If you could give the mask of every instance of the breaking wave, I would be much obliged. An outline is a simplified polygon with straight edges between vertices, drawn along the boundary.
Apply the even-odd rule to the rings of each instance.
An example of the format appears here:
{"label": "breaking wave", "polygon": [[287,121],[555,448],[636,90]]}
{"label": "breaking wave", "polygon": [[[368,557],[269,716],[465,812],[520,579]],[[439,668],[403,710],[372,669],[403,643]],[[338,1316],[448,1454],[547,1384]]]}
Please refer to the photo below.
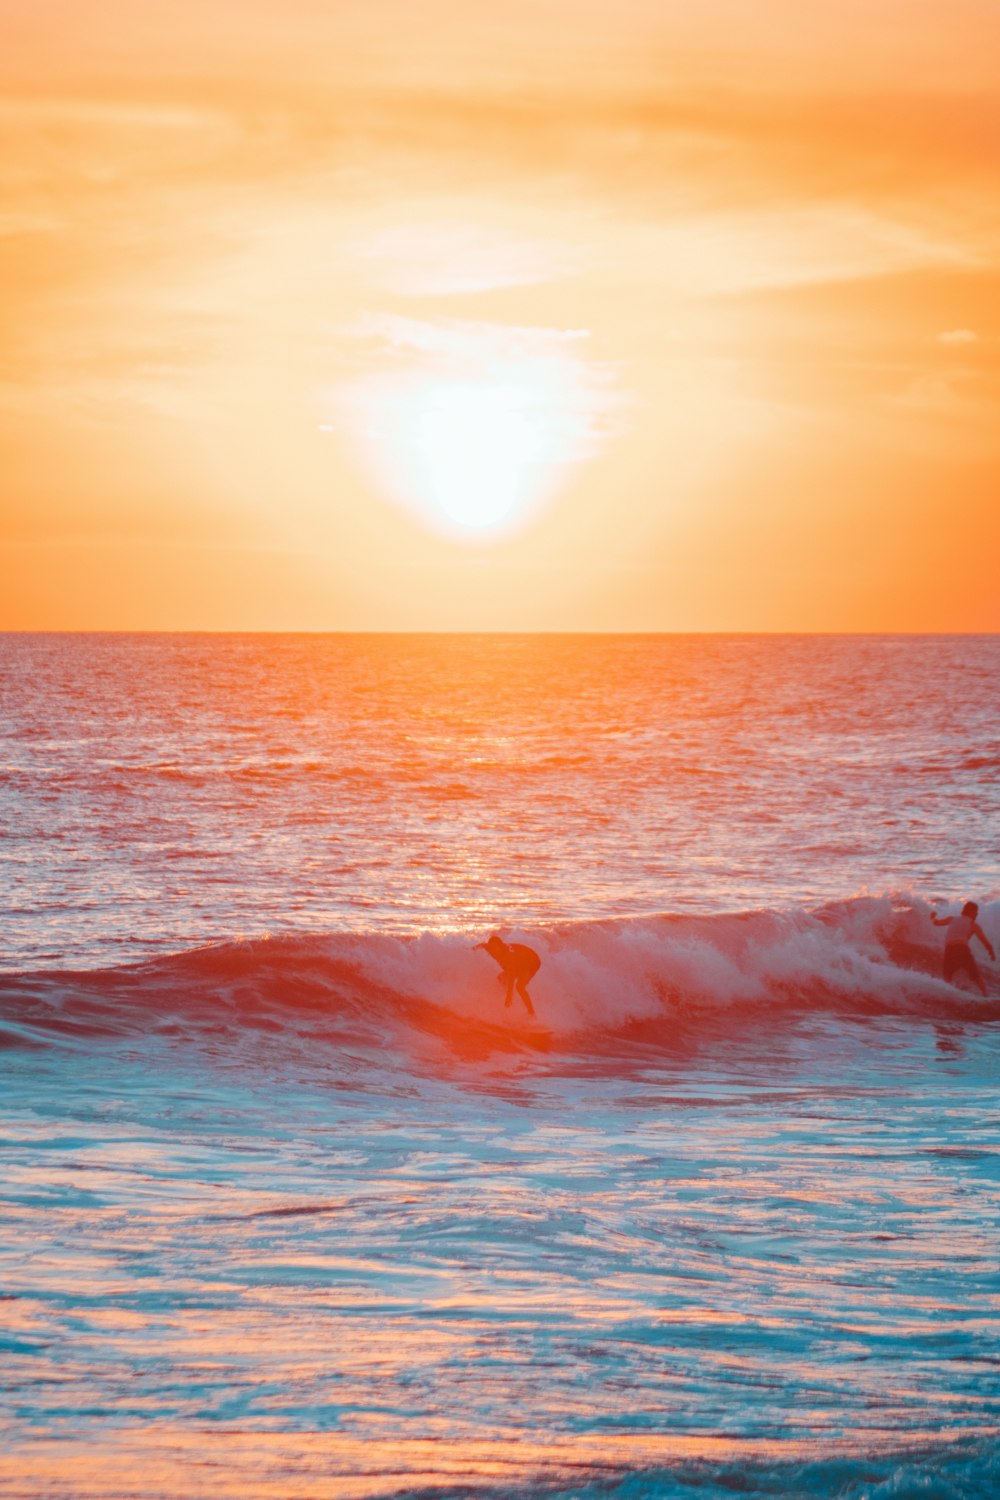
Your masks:
{"label": "breaking wave", "polygon": [[[721,1028],[738,1016],[763,1022],[794,1010],[949,1019],[1000,1019],[995,969],[983,964],[992,996],[985,1000],[940,979],[940,934],[929,922],[930,908],[918,899],[862,896],[821,907],[705,915],[663,914],[651,917],[568,923],[504,933],[538,949],[543,967],[532,985],[538,1016],[537,1025],[518,1007],[505,1012],[490,959],[472,946],[484,934],[427,932],[409,937],[342,932],[316,936],[287,935],[212,944],[122,967],[98,970],[20,972],[0,977],[0,1038],[8,1045],[39,1045],[52,1038],[239,1030],[294,1031],[324,1040],[379,1043],[404,1028],[435,1035],[452,1024],[508,1030],[514,1036],[542,1028],[555,1049],[600,1050],[602,1038],[672,1039],[680,1029]],[[1000,901],[984,904],[980,920],[988,934],[1000,925]]]}

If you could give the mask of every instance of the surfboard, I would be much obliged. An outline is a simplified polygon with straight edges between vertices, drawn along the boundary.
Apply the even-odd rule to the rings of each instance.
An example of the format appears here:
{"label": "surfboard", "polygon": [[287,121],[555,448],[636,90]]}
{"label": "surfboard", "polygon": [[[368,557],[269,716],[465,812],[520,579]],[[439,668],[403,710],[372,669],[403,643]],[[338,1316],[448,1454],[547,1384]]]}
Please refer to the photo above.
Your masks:
{"label": "surfboard", "polygon": [[467,1036],[478,1035],[485,1041],[507,1048],[516,1047],[528,1047],[534,1050],[548,1050],[552,1044],[554,1035],[550,1029],[536,1025],[526,1025],[512,1022],[499,1024],[480,1021],[475,1021],[468,1027]]}
{"label": "surfboard", "polygon": [[551,1030],[538,1026],[513,1025],[502,1029],[506,1033],[526,1045],[540,1050],[546,1049],[552,1044],[553,1034]]}

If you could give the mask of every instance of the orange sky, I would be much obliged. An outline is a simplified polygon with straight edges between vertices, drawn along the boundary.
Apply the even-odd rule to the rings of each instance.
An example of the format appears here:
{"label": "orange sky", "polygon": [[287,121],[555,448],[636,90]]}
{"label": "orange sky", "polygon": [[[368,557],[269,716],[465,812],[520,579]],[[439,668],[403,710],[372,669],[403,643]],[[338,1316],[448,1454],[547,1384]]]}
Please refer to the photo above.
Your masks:
{"label": "orange sky", "polygon": [[0,0],[0,456],[0,629],[1000,630],[1000,96],[1000,6],[990,0],[423,0],[15,0]]}

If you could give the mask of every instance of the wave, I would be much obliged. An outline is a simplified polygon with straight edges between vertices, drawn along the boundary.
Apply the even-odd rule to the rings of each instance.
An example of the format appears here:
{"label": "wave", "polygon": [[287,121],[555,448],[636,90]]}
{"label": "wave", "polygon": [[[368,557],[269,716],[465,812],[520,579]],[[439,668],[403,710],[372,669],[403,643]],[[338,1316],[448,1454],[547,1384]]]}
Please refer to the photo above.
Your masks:
{"label": "wave", "polygon": [[[745,1500],[847,1500],[981,1500],[1000,1491],[1000,1445],[993,1433],[978,1438],[962,1436],[889,1452],[814,1454],[807,1459],[761,1460],[743,1457],[729,1461],[691,1460],[668,1467],[580,1476],[570,1486],[526,1487],[519,1492],[525,1500],[544,1496],[544,1500],[730,1500],[735,1493]],[[481,1500],[500,1500],[500,1492],[492,1488],[480,1491]],[[415,1491],[399,1495],[397,1500],[416,1500]]]}
{"label": "wave", "polygon": [[[937,1020],[1000,1019],[1000,985],[995,967],[982,964],[991,995],[985,1000],[940,979],[940,932],[931,925],[929,904],[911,897],[861,896],[819,907],[697,915],[675,913],[502,930],[509,940],[527,942],[539,952],[543,966],[531,986],[539,1020],[530,1023],[518,1000],[505,1012],[492,961],[473,946],[485,933],[422,933],[407,937],[337,931],[320,936],[283,935],[216,943],[130,965],[100,970],[19,972],[0,976],[0,1040],[8,1045],[42,1045],[51,1040],[142,1033],[289,1031],[321,1041],[377,1046],[402,1030],[438,1036],[459,1025],[468,1034],[507,1036],[512,1044],[595,1051],[613,1038],[653,1043],[701,1028],[723,1030],[751,1017],[763,1025],[790,1012],[909,1016]],[[996,947],[1000,900],[982,904],[980,921]]]}

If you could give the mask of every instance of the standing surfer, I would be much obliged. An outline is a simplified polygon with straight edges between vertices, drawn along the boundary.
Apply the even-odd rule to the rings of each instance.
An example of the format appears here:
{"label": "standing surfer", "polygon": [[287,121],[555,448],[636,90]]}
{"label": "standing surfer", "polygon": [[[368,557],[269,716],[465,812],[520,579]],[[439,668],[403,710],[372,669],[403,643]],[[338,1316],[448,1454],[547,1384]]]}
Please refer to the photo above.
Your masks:
{"label": "standing surfer", "polygon": [[510,1007],[515,987],[530,1014],[533,1018],[536,1014],[526,985],[540,969],[541,961],[537,953],[526,945],[515,943],[508,944],[497,934],[493,934],[486,942],[477,944],[476,948],[485,950],[500,966],[499,983],[506,983],[505,1007]]}
{"label": "standing surfer", "polygon": [[943,959],[943,978],[950,982],[960,972],[965,972],[978,986],[983,996],[988,993],[971,948],[972,937],[978,938],[987,951],[991,960],[995,960],[995,953],[992,945],[977,922],[979,910],[977,903],[970,901],[963,906],[961,915],[939,918],[935,912],[930,915],[934,925],[947,927]]}

